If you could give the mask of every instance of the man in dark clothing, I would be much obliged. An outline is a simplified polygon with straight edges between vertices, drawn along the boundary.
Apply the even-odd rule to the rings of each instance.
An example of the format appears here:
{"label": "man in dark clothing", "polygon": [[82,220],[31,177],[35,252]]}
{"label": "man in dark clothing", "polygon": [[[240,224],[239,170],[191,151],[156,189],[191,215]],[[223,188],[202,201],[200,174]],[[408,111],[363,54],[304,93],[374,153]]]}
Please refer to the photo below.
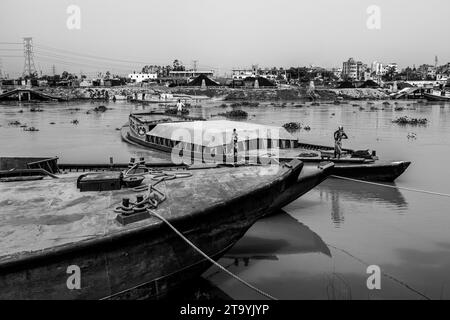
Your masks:
{"label": "man in dark clothing", "polygon": [[338,130],[334,132],[335,147],[334,152],[334,158],[338,158],[338,160],[341,156],[342,150],[342,139],[348,139],[348,137],[344,131],[342,126],[339,126]]}

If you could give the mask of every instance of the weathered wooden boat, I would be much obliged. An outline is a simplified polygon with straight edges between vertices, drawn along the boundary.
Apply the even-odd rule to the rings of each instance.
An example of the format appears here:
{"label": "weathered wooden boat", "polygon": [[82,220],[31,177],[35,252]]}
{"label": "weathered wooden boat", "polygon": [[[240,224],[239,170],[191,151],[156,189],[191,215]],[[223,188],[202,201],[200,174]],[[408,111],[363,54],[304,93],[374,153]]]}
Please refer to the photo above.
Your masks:
{"label": "weathered wooden boat", "polygon": [[433,101],[443,101],[450,102],[450,93],[446,93],[444,90],[444,95],[435,93],[424,93],[424,97],[428,100]]}
{"label": "weathered wooden boat", "polygon": [[[46,179],[37,181],[0,183],[0,237],[0,299],[115,299],[158,298],[182,283],[199,275],[211,265],[160,220],[140,209],[142,201],[133,208],[139,211],[132,213],[114,212],[121,202],[128,209],[126,198],[134,198],[137,193],[132,189],[109,190],[118,186],[110,181],[118,174],[112,172],[97,176],[80,176],[73,174],[62,175],[59,179]],[[165,199],[153,210],[166,219],[204,252],[214,259],[218,259],[240,238],[255,221],[273,211],[273,205],[284,192],[297,182],[302,166],[301,161],[295,160],[288,164],[277,166],[251,166],[225,167],[208,170],[192,170],[187,178],[168,180],[158,180],[158,187],[151,188]],[[145,176],[144,185],[152,184],[161,173]],[[80,192],[77,188],[88,190],[99,188],[106,191]]]}
{"label": "weathered wooden boat", "polygon": [[[410,161],[383,161],[378,158],[375,151],[344,149],[341,158],[334,158],[334,147],[309,144],[300,142],[283,128],[261,125],[252,123],[222,120],[206,121],[202,119],[179,115],[168,115],[156,112],[130,114],[128,124],[121,129],[122,139],[128,143],[169,153],[175,163],[211,162],[232,163],[238,161],[248,161],[258,163],[276,161],[289,161],[293,159],[298,159],[315,166],[326,160],[336,163],[331,174],[340,176],[372,181],[394,181],[409,167]],[[239,139],[236,147],[237,151],[235,155],[232,141],[234,128]]]}

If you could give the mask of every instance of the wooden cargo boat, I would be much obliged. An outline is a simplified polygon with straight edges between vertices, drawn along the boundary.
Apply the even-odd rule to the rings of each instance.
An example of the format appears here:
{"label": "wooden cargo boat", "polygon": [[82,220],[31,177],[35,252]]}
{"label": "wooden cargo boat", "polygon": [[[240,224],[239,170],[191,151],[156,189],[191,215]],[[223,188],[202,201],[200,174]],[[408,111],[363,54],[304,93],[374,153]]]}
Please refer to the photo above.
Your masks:
{"label": "wooden cargo boat", "polygon": [[442,93],[438,94],[439,93],[424,93],[424,97],[428,100],[433,101],[443,101],[450,102],[450,93],[448,93],[444,91],[445,95],[442,95]]}
{"label": "wooden cargo boat", "polygon": [[[127,225],[119,224],[118,214],[113,211],[124,198],[135,198],[136,192],[131,189],[82,193],[76,188],[84,182],[72,173],[56,179],[48,178],[38,181],[0,183],[0,247],[0,299],[115,299],[158,298],[182,283],[203,273],[211,265],[154,215]],[[208,170],[191,170],[192,177],[161,181],[157,186],[167,198],[154,211],[165,218],[209,256],[218,259],[240,238],[255,221],[274,210],[274,204],[284,192],[296,183],[302,170],[301,160],[277,167],[255,166],[224,167]],[[71,283],[78,268],[79,287]],[[144,184],[152,183],[151,176],[145,176]]]}
{"label": "wooden cargo boat", "polygon": [[[357,151],[344,148],[342,158],[338,159],[333,157],[334,149],[333,147],[301,143],[283,128],[255,124],[251,123],[222,120],[208,121],[201,119],[178,115],[167,115],[163,113],[150,112],[130,114],[129,123],[123,127],[121,131],[122,139],[129,143],[157,150],[171,154],[174,163],[193,162],[233,163],[237,161],[268,162],[272,158],[276,160],[287,161],[298,159],[308,164],[316,166],[325,161],[331,161],[336,164],[330,174],[352,178],[373,181],[393,181],[401,175],[411,164],[407,161],[382,161],[378,159],[375,151]],[[235,129],[238,136],[237,151],[237,160],[234,154],[232,140],[233,129]]]}

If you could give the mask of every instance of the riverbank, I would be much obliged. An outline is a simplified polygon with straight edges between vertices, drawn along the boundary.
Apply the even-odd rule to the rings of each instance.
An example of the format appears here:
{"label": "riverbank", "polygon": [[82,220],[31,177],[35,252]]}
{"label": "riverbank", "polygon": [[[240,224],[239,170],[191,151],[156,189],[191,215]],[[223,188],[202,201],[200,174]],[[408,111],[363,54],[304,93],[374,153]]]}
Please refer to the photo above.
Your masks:
{"label": "riverbank", "polygon": [[321,88],[311,91],[304,88],[297,87],[283,88],[265,88],[261,89],[214,87],[203,89],[191,87],[180,87],[170,88],[163,86],[145,87],[131,86],[107,87],[71,88],[55,87],[49,88],[32,88],[48,95],[61,98],[65,100],[117,100],[142,99],[143,93],[147,97],[153,96],[158,96],[163,93],[169,93],[177,95],[188,95],[193,97],[202,96],[217,100],[232,101],[273,101],[336,100],[372,100],[389,99],[389,95],[379,89],[343,89]]}

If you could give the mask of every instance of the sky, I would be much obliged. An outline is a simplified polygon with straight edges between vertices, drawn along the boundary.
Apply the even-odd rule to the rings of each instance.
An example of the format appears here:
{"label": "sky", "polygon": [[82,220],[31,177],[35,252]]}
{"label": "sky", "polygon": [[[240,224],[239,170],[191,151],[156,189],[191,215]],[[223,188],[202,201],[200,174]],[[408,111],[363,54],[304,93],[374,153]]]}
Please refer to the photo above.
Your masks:
{"label": "sky", "polygon": [[[341,67],[343,61],[351,57],[369,64],[374,61],[387,63],[396,62],[402,67],[426,63],[433,64],[436,54],[441,64],[450,62],[450,45],[448,36],[450,29],[450,1],[446,0],[306,0],[114,0],[0,0],[0,54],[2,70],[12,75],[20,75],[24,66],[22,37],[33,37],[36,68],[46,74],[51,74],[53,64],[58,74],[65,70],[76,73],[91,73],[109,70],[114,73],[126,73],[140,70],[144,64],[170,65],[175,58],[180,60],[188,67],[192,67],[196,59],[198,69],[213,69],[220,74],[229,72],[234,68],[245,68],[257,63],[261,67],[317,66],[330,67]],[[66,11],[73,4],[80,9],[79,29],[69,29],[66,21],[74,16]],[[373,12],[366,12],[371,5],[376,5],[380,10],[379,29],[368,28],[367,21],[373,21]]]}

